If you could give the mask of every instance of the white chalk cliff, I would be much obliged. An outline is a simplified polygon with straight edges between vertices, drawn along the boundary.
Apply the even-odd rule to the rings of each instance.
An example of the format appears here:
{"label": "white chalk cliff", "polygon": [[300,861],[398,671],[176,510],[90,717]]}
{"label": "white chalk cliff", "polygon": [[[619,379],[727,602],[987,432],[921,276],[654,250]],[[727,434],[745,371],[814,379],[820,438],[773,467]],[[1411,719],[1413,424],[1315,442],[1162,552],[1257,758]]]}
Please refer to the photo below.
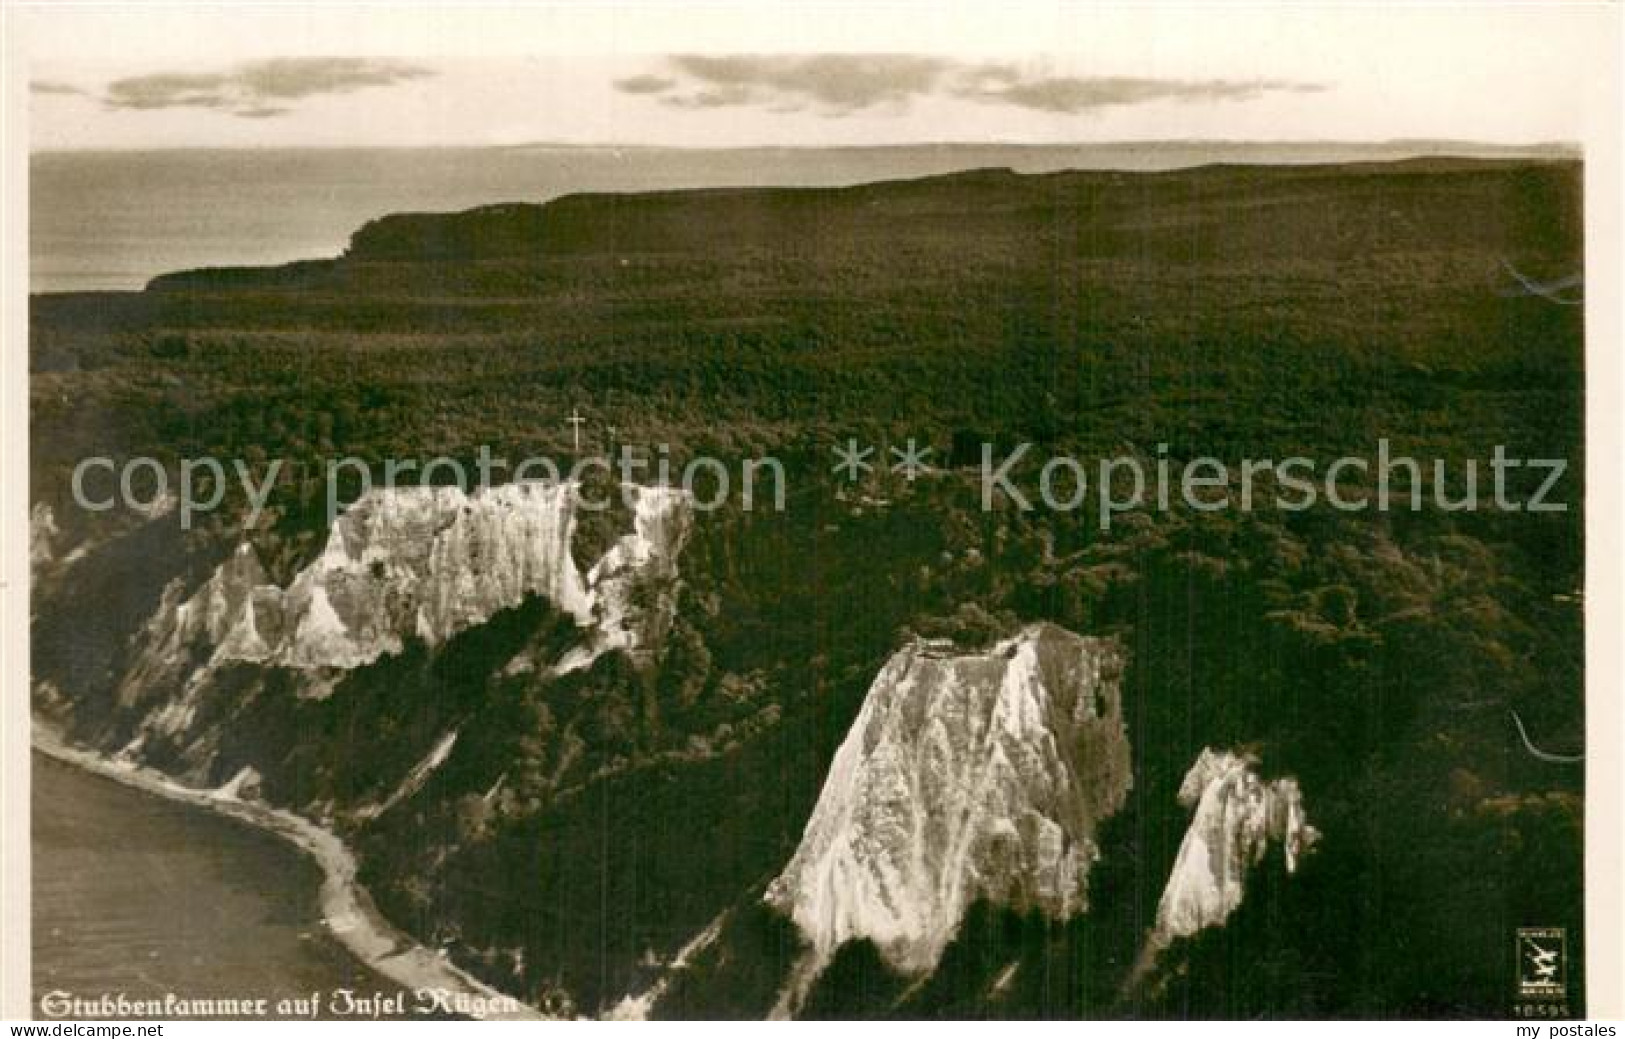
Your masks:
{"label": "white chalk cliff", "polygon": [[54,513],[50,506],[44,503],[36,503],[31,506],[30,517],[30,564],[35,567],[52,562],[56,556],[56,542],[61,534],[55,520]]}
{"label": "white chalk cliff", "polygon": [[1098,856],[1095,825],[1121,808],[1132,780],[1120,697],[1121,652],[1114,640],[1078,636],[1053,625],[1036,625],[984,652],[964,654],[919,641],[896,653],[873,681],[859,715],[837,753],[800,846],[764,898],[792,918],[813,949],[804,975],[815,975],[844,941],[870,938],[890,966],[909,975],[933,969],[969,907],[978,900],[1065,917],[1086,910],[1089,870]]}
{"label": "white chalk cliff", "polygon": [[585,625],[592,615],[581,576],[569,552],[576,502],[574,487],[564,484],[508,484],[469,496],[455,488],[419,488],[369,493],[344,512],[331,528],[324,553],[296,576],[280,600],[257,596],[249,622],[262,631],[269,625],[281,636],[268,644],[263,658],[249,654],[239,657],[301,668],[360,666],[399,652],[410,634],[433,646],[505,609],[519,604],[527,594],[541,595]]}
{"label": "white chalk cliff", "polygon": [[570,653],[557,670],[567,671],[589,664],[594,657],[612,649],[624,651],[637,659],[647,656],[661,645],[675,609],[674,580],[678,575],[677,559],[688,534],[693,513],[686,493],[671,489],[633,487],[633,532],[617,540],[590,568],[584,578],[589,618],[595,637],[591,643]]}
{"label": "white chalk cliff", "polygon": [[369,492],[332,525],[324,551],[283,589],[271,582],[250,545],[244,544],[187,598],[173,585],[143,635],[142,648],[120,687],[125,706],[158,690],[183,689],[154,720],[171,733],[189,724],[192,695],[214,665],[237,661],[313,671],[353,669],[401,651],[410,636],[434,646],[533,596],[544,597],[586,629],[584,646],[576,652],[576,667],[613,648],[635,654],[651,651],[669,619],[659,615],[673,606],[669,593],[635,597],[632,589],[653,578],[674,578],[691,517],[687,494],[671,488],[627,486],[633,525],[584,576],[570,552],[580,495],[574,484],[514,483],[469,494],[454,488],[411,488]]}
{"label": "white chalk cliff", "polygon": [[1151,945],[1159,948],[1178,938],[1190,936],[1207,927],[1221,926],[1242,902],[1249,872],[1261,863],[1272,842],[1283,847],[1285,870],[1292,874],[1319,834],[1307,821],[1298,784],[1292,777],[1265,782],[1256,774],[1256,760],[1232,753],[1204,749],[1186,776],[1178,795],[1180,803],[1195,810],[1159,905]]}

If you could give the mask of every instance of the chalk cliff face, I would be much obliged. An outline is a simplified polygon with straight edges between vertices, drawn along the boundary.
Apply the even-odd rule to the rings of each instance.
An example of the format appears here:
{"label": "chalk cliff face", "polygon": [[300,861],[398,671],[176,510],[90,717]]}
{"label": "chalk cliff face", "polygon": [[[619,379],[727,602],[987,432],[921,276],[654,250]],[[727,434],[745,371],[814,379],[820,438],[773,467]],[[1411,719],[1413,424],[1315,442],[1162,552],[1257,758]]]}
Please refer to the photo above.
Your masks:
{"label": "chalk cliff face", "polygon": [[[335,521],[322,554],[283,588],[271,582],[251,546],[244,544],[187,598],[173,584],[138,641],[138,651],[119,685],[119,704],[127,710],[148,699],[159,703],[140,728],[172,735],[189,728],[200,696],[218,665],[240,661],[322,674],[358,668],[401,651],[410,636],[434,646],[531,596],[543,596],[585,628],[583,644],[571,653],[569,666],[581,667],[612,648],[638,656],[653,653],[669,619],[679,555],[692,517],[684,492],[667,488],[627,487],[634,525],[583,575],[571,552],[579,496],[569,484],[522,483],[466,494],[455,488],[413,488],[371,492]],[[319,692],[323,683],[314,679],[305,686]]]}
{"label": "chalk cliff face", "polygon": [[1248,873],[1262,861],[1271,842],[1281,844],[1287,872],[1292,873],[1319,835],[1307,822],[1297,781],[1288,777],[1264,783],[1254,770],[1258,762],[1244,756],[1205,748],[1182,782],[1178,801],[1195,811],[1159,905],[1152,942],[1155,947],[1223,923],[1242,902]]}
{"label": "chalk cliff face", "polygon": [[542,595],[584,624],[591,620],[590,604],[569,547],[574,525],[575,490],[567,484],[508,484],[469,496],[455,488],[417,488],[369,493],[334,522],[323,555],[296,576],[283,596],[258,596],[243,623],[278,634],[257,653],[259,639],[241,639],[242,658],[299,668],[356,667],[399,652],[406,637],[414,635],[432,646],[533,594]]}
{"label": "chalk cliff face", "polygon": [[307,669],[359,667],[400,651],[409,635],[433,646],[537,594],[594,631],[597,648],[639,649],[644,628],[656,622],[630,605],[632,585],[647,577],[672,577],[688,529],[689,509],[680,490],[629,487],[635,529],[615,543],[584,577],[570,551],[578,498],[569,484],[511,484],[468,495],[455,488],[412,488],[368,493],[334,522],[322,555],[297,575],[286,590],[269,583],[250,546],[244,545],[193,596],[156,620],[167,632],[159,647],[168,651],[200,641],[214,647],[215,658]]}
{"label": "chalk cliff face", "polygon": [[145,701],[157,701],[158,707],[142,727],[173,734],[186,728],[194,716],[199,691],[211,676],[213,661],[236,659],[259,659],[268,649],[256,621],[255,599],[276,599],[281,593],[269,580],[252,548],[244,543],[189,597],[182,599],[181,585],[174,581],[165,590],[158,608],[137,640],[139,649],[118,685],[118,706],[130,710]]}
{"label": "chalk cliff face", "polygon": [[631,487],[633,531],[617,540],[585,575],[586,602],[594,635],[593,643],[570,654],[558,667],[562,671],[582,666],[610,648],[626,652],[637,660],[645,659],[661,645],[675,608],[675,579],[679,573],[677,561],[689,533],[693,515],[687,494],[679,490],[659,487]]}
{"label": "chalk cliff face", "polygon": [[30,564],[36,567],[53,561],[56,556],[56,542],[60,533],[56,523],[54,513],[50,506],[44,503],[36,503],[31,507],[30,518]]}
{"label": "chalk cliff face", "polygon": [[1113,640],[1081,637],[1050,625],[1037,625],[983,653],[958,653],[920,641],[898,652],[881,671],[833,764],[798,850],[764,898],[791,917],[811,945],[818,969],[848,939],[870,938],[890,965],[906,974],[930,972],[971,904],[979,899],[1063,918],[1087,908],[1089,869],[1098,856],[1095,826],[1122,806],[1132,779],[1120,698],[1121,652]]}

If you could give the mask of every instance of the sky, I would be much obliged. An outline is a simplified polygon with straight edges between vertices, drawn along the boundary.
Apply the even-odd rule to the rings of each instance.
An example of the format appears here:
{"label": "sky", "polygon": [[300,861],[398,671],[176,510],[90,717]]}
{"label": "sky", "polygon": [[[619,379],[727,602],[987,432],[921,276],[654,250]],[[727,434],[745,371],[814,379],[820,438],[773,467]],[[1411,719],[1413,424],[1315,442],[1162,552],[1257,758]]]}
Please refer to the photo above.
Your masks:
{"label": "sky", "polygon": [[12,45],[23,50],[31,146],[42,149],[201,147],[507,145],[542,142],[704,147],[860,145],[942,141],[1070,142],[1172,139],[1363,141],[1420,138],[1526,143],[1582,140],[1597,118],[1594,85],[1606,63],[1612,18],[1595,6],[1172,7],[1104,8],[1049,4],[991,8],[872,4],[859,7],[671,7],[332,10],[39,8],[22,12]]}

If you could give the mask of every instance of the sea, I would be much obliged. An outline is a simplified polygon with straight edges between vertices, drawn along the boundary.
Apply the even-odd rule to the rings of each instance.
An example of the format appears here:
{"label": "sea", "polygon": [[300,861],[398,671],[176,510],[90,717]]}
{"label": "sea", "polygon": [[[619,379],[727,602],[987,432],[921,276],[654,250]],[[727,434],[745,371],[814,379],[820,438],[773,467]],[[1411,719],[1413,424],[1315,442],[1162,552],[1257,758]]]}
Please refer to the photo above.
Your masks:
{"label": "sea", "polygon": [[1064,169],[1164,170],[1218,162],[1277,163],[1345,162],[1441,155],[1488,157],[1563,152],[1550,146],[1517,147],[1423,141],[1372,144],[1161,142],[1051,145],[922,144],[859,148],[750,148],[717,150],[539,145],[514,147],[415,149],[275,149],[41,152],[30,156],[29,221],[30,291],[137,290],[156,275],[186,268],[272,264],[338,255],[364,222],[394,212],[446,212],[503,202],[540,202],[569,193],[645,191],[740,186],[834,186],[998,167],[1034,174]]}
{"label": "sea", "polygon": [[319,1018],[359,1016],[363,997],[382,1009],[396,1002],[409,1017],[415,1000],[351,956],[320,923],[321,872],[312,860],[280,838],[199,808],[171,802],[35,752],[32,756],[32,967],[36,1017],[64,1016],[82,1020],[89,1015],[53,1013],[71,999],[153,1001],[171,996],[184,1001],[263,999],[270,1018],[301,1018],[299,999]]}

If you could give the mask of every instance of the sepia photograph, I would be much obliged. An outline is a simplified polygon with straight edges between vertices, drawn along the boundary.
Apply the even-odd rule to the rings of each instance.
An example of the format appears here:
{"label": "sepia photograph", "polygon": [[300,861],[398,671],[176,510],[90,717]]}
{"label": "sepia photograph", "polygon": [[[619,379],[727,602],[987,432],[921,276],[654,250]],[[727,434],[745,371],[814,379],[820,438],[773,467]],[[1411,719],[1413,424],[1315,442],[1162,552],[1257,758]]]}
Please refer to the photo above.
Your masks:
{"label": "sepia photograph", "polygon": [[47,1022],[630,1020],[973,1021],[1495,1021],[1502,1036],[1617,1035],[1578,1023],[1623,1013],[1617,647],[1617,468],[1606,381],[1619,390],[1619,6],[1484,4],[1089,5],[7,5],[5,92],[5,701],[0,749],[0,1017]]}

